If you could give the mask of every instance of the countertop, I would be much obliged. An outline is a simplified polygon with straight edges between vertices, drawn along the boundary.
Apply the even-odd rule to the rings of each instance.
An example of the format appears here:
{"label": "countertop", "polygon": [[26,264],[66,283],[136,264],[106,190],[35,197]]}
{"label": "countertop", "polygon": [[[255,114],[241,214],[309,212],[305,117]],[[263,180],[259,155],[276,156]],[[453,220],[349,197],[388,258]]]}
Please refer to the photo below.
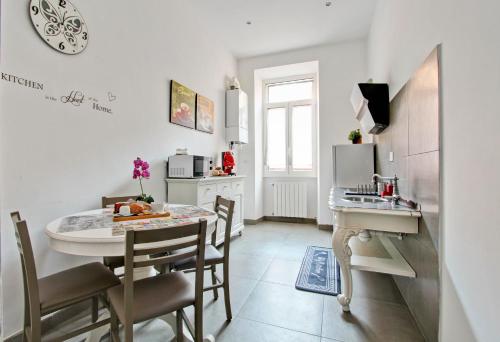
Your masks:
{"label": "countertop", "polygon": [[[374,203],[358,202],[354,202],[343,200],[345,196],[345,192],[351,190],[346,188],[332,188],[330,192],[329,203],[330,210],[342,211],[346,210],[351,211],[378,211],[383,210],[385,215],[386,214],[416,216],[420,216],[420,210],[416,209],[413,209],[403,205],[393,205],[391,201],[385,202]],[[363,197],[369,197],[368,195]]]}
{"label": "countertop", "polygon": [[214,176],[199,178],[166,178],[167,183],[168,182],[175,183],[196,183],[203,182],[201,183],[220,182],[229,182],[243,179],[247,176],[243,175],[238,175],[236,176]]}

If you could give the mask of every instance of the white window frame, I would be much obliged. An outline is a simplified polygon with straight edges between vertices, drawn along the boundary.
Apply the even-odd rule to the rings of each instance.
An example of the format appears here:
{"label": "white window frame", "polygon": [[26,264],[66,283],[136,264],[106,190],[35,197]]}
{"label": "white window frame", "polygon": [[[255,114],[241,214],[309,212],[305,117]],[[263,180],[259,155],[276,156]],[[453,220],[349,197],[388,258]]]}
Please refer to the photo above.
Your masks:
{"label": "white window frame", "polygon": [[[263,129],[264,151],[264,177],[317,177],[317,121],[317,79],[316,74],[306,74],[287,77],[264,80],[263,85],[263,97],[264,101],[263,106]],[[291,138],[292,134],[292,128],[291,119],[293,106],[311,105],[312,113],[312,170],[293,170],[293,155]],[[287,155],[287,163],[286,170],[281,171],[268,169],[267,161],[267,125],[268,111],[275,108],[285,108],[286,112],[286,119],[287,133],[286,137]],[[303,100],[275,103],[270,104],[268,100],[268,87],[274,84],[288,82],[300,81],[302,80],[312,80],[312,96],[310,100]]]}

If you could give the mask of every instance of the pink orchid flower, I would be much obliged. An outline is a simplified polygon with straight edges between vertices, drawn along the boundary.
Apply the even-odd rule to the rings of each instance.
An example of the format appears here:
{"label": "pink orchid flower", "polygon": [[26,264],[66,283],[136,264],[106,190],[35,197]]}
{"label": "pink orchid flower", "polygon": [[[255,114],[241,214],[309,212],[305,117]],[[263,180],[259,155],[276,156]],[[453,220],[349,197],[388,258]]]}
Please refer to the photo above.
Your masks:
{"label": "pink orchid flower", "polygon": [[135,168],[140,168],[143,164],[143,160],[142,162],[141,158],[138,157],[133,163],[134,163]]}
{"label": "pink orchid flower", "polygon": [[143,189],[142,180],[143,178],[148,179],[149,179],[151,175],[149,170],[150,166],[149,162],[144,161],[139,157],[137,157],[133,162],[134,166],[133,173],[133,179],[138,179],[139,181],[140,186],[141,190],[141,195],[140,197],[144,199],[149,198],[152,202],[152,197],[150,196],[146,196]]}
{"label": "pink orchid flower", "polygon": [[134,169],[133,172],[133,179],[136,179],[141,176],[141,171],[138,169]]}

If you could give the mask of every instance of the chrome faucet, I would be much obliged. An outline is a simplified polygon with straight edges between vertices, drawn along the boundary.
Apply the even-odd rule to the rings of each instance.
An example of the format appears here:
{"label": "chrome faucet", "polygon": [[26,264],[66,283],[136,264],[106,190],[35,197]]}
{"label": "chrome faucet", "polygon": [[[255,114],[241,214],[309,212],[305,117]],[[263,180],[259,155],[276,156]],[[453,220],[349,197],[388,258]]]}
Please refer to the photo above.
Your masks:
{"label": "chrome faucet", "polygon": [[398,181],[399,179],[396,174],[394,177],[382,177],[382,176],[378,174],[374,174],[372,177],[372,182],[375,189],[379,188],[378,187],[378,180],[386,180],[393,181],[393,187],[392,204],[397,205],[398,205],[401,198],[399,191]]}

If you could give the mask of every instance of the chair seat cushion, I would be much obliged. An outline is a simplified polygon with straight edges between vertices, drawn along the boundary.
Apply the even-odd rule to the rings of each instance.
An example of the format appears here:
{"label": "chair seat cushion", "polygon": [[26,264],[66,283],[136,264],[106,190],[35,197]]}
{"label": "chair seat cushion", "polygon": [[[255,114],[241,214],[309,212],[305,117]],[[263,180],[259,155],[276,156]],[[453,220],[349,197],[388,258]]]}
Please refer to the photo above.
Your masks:
{"label": "chair seat cushion", "polygon": [[[222,263],[224,258],[223,254],[216,249],[212,244],[206,244],[205,247],[205,265],[213,265]],[[191,269],[196,267],[196,257],[189,257],[191,258],[181,260],[174,263],[174,268],[178,270],[184,270]]]}
{"label": "chair seat cushion", "polygon": [[[195,304],[195,290],[193,286],[182,272],[175,272],[173,273],[165,274],[139,280],[134,282],[133,305],[132,310],[134,323],[140,322],[187,307]],[[112,305],[118,317],[123,324],[125,320],[124,291],[124,285],[121,284],[112,288],[107,291],[111,305]]]}
{"label": "chair seat cushion", "polygon": [[92,297],[104,291],[109,288],[120,284],[120,280],[107,268],[102,264],[98,262],[94,262],[73,268],[42,278],[38,280],[41,308],[42,312],[46,313],[57,309]]}

